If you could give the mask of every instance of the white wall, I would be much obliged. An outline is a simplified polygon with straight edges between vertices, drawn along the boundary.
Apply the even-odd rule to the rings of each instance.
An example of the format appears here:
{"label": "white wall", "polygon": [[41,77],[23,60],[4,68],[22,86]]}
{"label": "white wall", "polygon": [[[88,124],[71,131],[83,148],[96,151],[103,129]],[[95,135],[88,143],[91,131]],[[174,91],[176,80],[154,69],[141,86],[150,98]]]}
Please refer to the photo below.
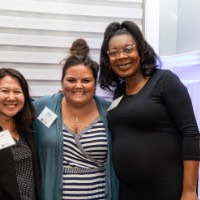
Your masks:
{"label": "white wall", "polygon": [[157,54],[159,54],[159,18],[160,4],[160,0],[145,0],[144,20],[143,34],[144,33],[146,39],[148,42],[154,49]]}
{"label": "white wall", "polygon": [[159,32],[160,37],[159,40],[159,55],[163,56],[172,55],[176,54],[177,48],[176,50],[177,42],[177,0],[160,0],[160,13],[159,17],[160,21],[159,23],[160,27]]}
{"label": "white wall", "polygon": [[198,51],[200,50],[200,0],[179,0],[178,3],[178,17],[177,36],[177,52],[178,54],[187,52]]}
{"label": "white wall", "polygon": [[186,53],[200,50],[200,0],[190,0],[192,1],[184,0],[160,0],[160,30],[159,50],[159,55],[164,56],[173,55],[182,53]]}

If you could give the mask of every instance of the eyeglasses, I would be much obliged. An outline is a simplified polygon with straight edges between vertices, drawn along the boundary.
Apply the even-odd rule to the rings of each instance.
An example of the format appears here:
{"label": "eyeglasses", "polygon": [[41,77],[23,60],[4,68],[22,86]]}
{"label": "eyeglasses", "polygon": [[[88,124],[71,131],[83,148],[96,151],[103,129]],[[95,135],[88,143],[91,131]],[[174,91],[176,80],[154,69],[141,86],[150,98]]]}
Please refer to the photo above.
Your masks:
{"label": "eyeglasses", "polygon": [[131,45],[128,45],[124,47],[121,49],[112,49],[107,51],[107,53],[110,57],[115,58],[121,54],[122,53],[128,56],[129,56],[129,54],[133,52],[135,49],[135,44]]}

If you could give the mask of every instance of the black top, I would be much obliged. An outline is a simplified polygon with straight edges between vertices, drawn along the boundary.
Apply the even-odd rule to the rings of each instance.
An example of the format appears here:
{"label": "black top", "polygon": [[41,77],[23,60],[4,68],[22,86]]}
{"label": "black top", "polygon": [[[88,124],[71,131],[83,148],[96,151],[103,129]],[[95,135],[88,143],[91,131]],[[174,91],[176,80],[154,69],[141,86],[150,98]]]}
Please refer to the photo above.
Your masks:
{"label": "black top", "polygon": [[132,184],[142,182],[148,183],[169,178],[171,180],[182,184],[183,160],[199,160],[200,158],[199,140],[200,136],[194,114],[190,97],[186,88],[175,74],[168,70],[162,70],[158,69],[152,76],[141,90],[136,95],[124,95],[117,107],[109,111],[108,120],[113,137],[113,159],[116,172],[121,181],[128,184]]}
{"label": "black top", "polygon": [[[16,173],[16,168],[13,155],[10,147],[4,149],[0,150],[0,162],[1,160],[0,169],[0,200],[21,200],[18,183]],[[39,200],[41,199],[41,194],[40,177],[41,179],[40,172],[39,160],[35,147],[34,142],[34,138],[32,133],[27,133],[23,135],[31,151],[32,155],[33,172],[34,176],[36,199]]]}

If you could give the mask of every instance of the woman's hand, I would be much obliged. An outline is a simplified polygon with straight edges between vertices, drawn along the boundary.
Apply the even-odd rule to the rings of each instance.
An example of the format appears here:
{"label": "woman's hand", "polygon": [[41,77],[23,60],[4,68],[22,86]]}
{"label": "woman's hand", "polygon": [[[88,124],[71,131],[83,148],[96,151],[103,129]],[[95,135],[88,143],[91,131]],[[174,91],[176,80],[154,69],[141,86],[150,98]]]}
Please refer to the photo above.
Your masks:
{"label": "woman's hand", "polygon": [[196,192],[183,192],[180,200],[198,200]]}

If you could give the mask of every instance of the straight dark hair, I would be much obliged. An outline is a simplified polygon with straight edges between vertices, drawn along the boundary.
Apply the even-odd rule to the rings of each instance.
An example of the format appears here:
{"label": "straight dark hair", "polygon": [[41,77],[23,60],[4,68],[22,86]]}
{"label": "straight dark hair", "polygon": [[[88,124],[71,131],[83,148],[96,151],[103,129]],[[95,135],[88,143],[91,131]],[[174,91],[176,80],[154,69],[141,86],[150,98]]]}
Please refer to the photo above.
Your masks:
{"label": "straight dark hair", "polygon": [[23,108],[17,113],[14,117],[16,128],[19,133],[24,133],[32,131],[32,122],[35,118],[35,110],[31,102],[31,99],[29,93],[29,87],[27,82],[23,75],[18,71],[14,69],[10,68],[1,68],[0,71],[0,79],[1,79],[6,76],[10,76],[15,78],[18,80],[23,92],[24,97],[25,99]]}

